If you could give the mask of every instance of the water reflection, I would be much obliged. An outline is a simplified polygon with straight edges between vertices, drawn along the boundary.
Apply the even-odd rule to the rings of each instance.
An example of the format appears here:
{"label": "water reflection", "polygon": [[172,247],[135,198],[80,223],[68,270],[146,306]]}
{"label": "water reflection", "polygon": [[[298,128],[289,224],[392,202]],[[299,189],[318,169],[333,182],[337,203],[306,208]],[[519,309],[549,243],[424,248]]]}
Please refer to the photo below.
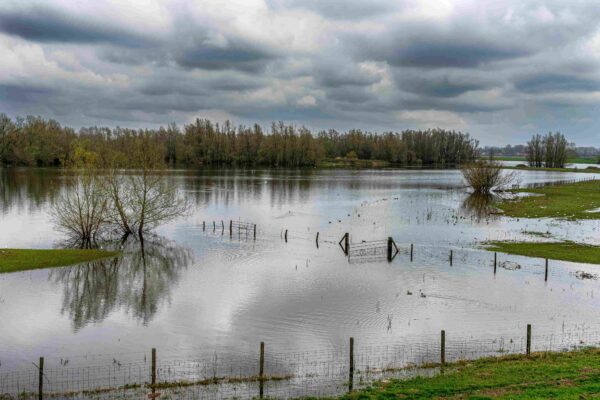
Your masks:
{"label": "water reflection", "polygon": [[498,218],[498,210],[494,204],[501,199],[498,195],[490,194],[472,193],[464,199],[461,205],[461,210],[474,218],[478,221]]}
{"label": "water reflection", "polygon": [[123,309],[133,318],[146,325],[150,322],[162,303],[170,299],[171,291],[183,272],[193,261],[193,256],[191,251],[161,237],[151,236],[141,240],[129,239],[123,246],[123,256],[52,270],[48,278],[57,285],[62,285],[63,291],[62,314],[69,313],[75,332],[90,323],[101,322],[117,309]]}

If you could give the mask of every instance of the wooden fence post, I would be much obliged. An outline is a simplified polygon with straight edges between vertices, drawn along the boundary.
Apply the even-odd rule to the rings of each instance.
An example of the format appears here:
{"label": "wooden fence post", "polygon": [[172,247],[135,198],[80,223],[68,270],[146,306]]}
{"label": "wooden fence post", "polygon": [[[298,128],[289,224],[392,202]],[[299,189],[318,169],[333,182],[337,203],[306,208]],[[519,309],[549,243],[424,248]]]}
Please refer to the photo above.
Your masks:
{"label": "wooden fence post", "polygon": [[203,221],[203,226],[202,224],[203,228],[203,233],[205,230],[205,221]]}
{"label": "wooden fence post", "polygon": [[440,356],[441,356],[440,360],[441,362],[441,366],[444,367],[445,365],[445,353],[446,343],[445,334],[445,330],[442,330],[441,333],[441,352]]}
{"label": "wooden fence post", "polygon": [[284,237],[286,243],[287,243],[288,237],[288,231],[286,228],[285,232]]}
{"label": "wooden fence post", "polygon": [[351,392],[353,389],[354,364],[354,338],[352,337],[351,336],[349,346],[350,344],[349,351],[350,351],[349,358],[349,391]]}
{"label": "wooden fence post", "polygon": [[319,232],[317,232],[316,235],[316,245],[318,249],[319,246]]}
{"label": "wooden fence post", "polygon": [[345,250],[347,256],[349,253],[350,246],[349,239],[349,233],[346,233],[345,236]]}
{"label": "wooden fence post", "polygon": [[412,244],[411,243],[410,252],[410,260],[412,263],[413,259],[414,245]]}
{"label": "wooden fence post", "polygon": [[230,236],[231,238],[232,236],[232,220],[230,220],[229,228]]}
{"label": "wooden fence post", "polygon": [[216,230],[216,223],[217,222],[213,221],[213,234]]}
{"label": "wooden fence post", "polygon": [[153,395],[155,393],[156,377],[156,368],[157,370],[156,361],[156,348],[152,348],[151,357],[151,375],[152,391]]}
{"label": "wooden fence post", "polygon": [[264,391],[264,363],[265,347],[264,342],[260,342],[260,352],[259,379],[259,397],[263,399]]}
{"label": "wooden fence post", "polygon": [[44,371],[43,373],[44,367],[44,357],[40,357],[38,369],[39,369],[39,379],[38,386],[39,384],[38,391],[38,398],[39,400],[43,400],[43,383]]}
{"label": "wooden fence post", "polygon": [[387,258],[388,262],[391,262],[392,260],[392,237],[388,237],[387,244]]}
{"label": "wooden fence post", "polygon": [[495,251],[494,256],[494,274],[496,274],[497,264],[497,254]]}
{"label": "wooden fence post", "polygon": [[527,329],[526,348],[526,355],[529,356],[531,352],[531,324],[527,324]]}
{"label": "wooden fence post", "polygon": [[547,257],[545,260],[545,281],[549,280],[548,279],[548,266],[549,262]]}
{"label": "wooden fence post", "polygon": [[450,256],[449,258],[450,266],[454,265],[453,264],[453,250],[450,250]]}
{"label": "wooden fence post", "polygon": [[253,228],[253,232],[254,240],[256,240],[256,224],[254,224]]}

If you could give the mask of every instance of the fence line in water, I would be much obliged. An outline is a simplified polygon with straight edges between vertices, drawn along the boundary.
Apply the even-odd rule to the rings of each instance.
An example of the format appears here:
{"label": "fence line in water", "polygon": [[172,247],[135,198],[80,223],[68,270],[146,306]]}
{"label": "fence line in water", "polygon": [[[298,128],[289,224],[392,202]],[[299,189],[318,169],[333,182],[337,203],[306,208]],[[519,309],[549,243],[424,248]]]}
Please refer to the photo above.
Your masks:
{"label": "fence line in water", "polygon": [[294,397],[339,394],[362,387],[376,380],[389,376],[403,377],[434,374],[447,363],[481,357],[520,353],[528,355],[536,351],[562,351],[600,345],[600,333],[583,331],[533,335],[530,324],[522,332],[491,339],[469,337],[442,330],[438,335],[422,335],[418,341],[376,346],[364,345],[350,337],[345,348],[319,349],[296,353],[270,352],[267,343],[257,343],[256,351],[222,355],[216,352],[188,360],[161,357],[160,349],[151,349],[142,360],[125,363],[115,360],[107,365],[85,366],[70,366],[61,359],[61,366],[49,368],[44,358],[33,361],[30,370],[0,373],[0,399],[87,398],[101,399],[124,398],[217,398]]}

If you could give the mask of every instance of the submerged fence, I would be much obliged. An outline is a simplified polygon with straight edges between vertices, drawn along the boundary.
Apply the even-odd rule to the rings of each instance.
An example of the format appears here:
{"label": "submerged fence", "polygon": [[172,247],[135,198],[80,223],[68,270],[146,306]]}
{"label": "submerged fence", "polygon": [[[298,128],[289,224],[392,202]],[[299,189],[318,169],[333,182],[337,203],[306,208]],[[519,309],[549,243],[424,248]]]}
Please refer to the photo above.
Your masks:
{"label": "submerged fence", "polygon": [[308,396],[336,395],[365,386],[376,380],[388,377],[406,377],[435,374],[448,363],[482,357],[521,353],[527,355],[534,351],[562,351],[600,345],[600,334],[581,331],[563,333],[556,335],[532,334],[532,327],[528,325],[522,332],[491,339],[473,338],[442,331],[437,335],[424,335],[417,340],[388,345],[362,345],[359,340],[350,337],[346,347],[292,353],[270,352],[267,343],[257,343],[256,352],[229,354],[212,353],[186,360],[161,357],[160,349],[151,349],[148,354],[138,355],[139,359],[124,363],[114,360],[106,365],[72,366],[62,360],[59,367],[47,368],[44,357],[34,361],[28,370],[0,374],[0,399],[46,399],[55,398],[100,399],[127,398],[195,399],[206,398],[294,398]]}

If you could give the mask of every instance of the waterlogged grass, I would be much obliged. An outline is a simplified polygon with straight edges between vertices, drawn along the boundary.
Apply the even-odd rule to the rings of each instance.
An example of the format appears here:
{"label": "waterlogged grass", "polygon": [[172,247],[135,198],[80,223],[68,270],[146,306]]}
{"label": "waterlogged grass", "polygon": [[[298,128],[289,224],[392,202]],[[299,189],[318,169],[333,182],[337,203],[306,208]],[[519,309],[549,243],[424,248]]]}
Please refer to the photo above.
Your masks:
{"label": "waterlogged grass", "polygon": [[533,257],[546,258],[556,260],[594,264],[600,264],[600,247],[572,242],[521,242],[499,241],[486,243],[487,250],[511,254]]}
{"label": "waterlogged grass", "polygon": [[563,168],[537,167],[531,167],[524,165],[519,165],[517,166],[503,166],[503,169],[518,170],[536,171],[557,172],[568,172],[591,173],[600,173],[600,167],[594,166],[589,166],[585,168],[579,168],[567,167]]}
{"label": "waterlogged grass", "polygon": [[535,196],[527,196],[512,200],[504,200],[499,202],[495,205],[507,216],[519,218],[541,218],[545,217],[560,218],[572,220],[581,219],[600,219],[600,195],[600,181],[582,182],[531,189],[517,189],[512,192],[523,192],[535,194]]}
{"label": "waterlogged grass", "polygon": [[119,252],[99,250],[95,249],[51,249],[47,250],[29,249],[0,249],[0,273],[14,272],[35,269],[65,266],[119,255]]}
{"label": "waterlogged grass", "polygon": [[[571,163],[582,164],[599,164],[599,157],[574,157],[567,159],[567,164]],[[494,156],[494,160],[501,161],[522,161],[525,163],[527,162],[526,157],[522,156]],[[486,157],[482,157],[483,159],[487,159]]]}
{"label": "waterlogged grass", "polygon": [[600,397],[600,349],[587,349],[565,353],[534,353],[529,357],[516,355],[460,362],[447,366],[442,374],[431,377],[419,377],[408,380],[396,380],[382,381],[367,389],[344,395],[343,399],[507,399],[587,399]]}

